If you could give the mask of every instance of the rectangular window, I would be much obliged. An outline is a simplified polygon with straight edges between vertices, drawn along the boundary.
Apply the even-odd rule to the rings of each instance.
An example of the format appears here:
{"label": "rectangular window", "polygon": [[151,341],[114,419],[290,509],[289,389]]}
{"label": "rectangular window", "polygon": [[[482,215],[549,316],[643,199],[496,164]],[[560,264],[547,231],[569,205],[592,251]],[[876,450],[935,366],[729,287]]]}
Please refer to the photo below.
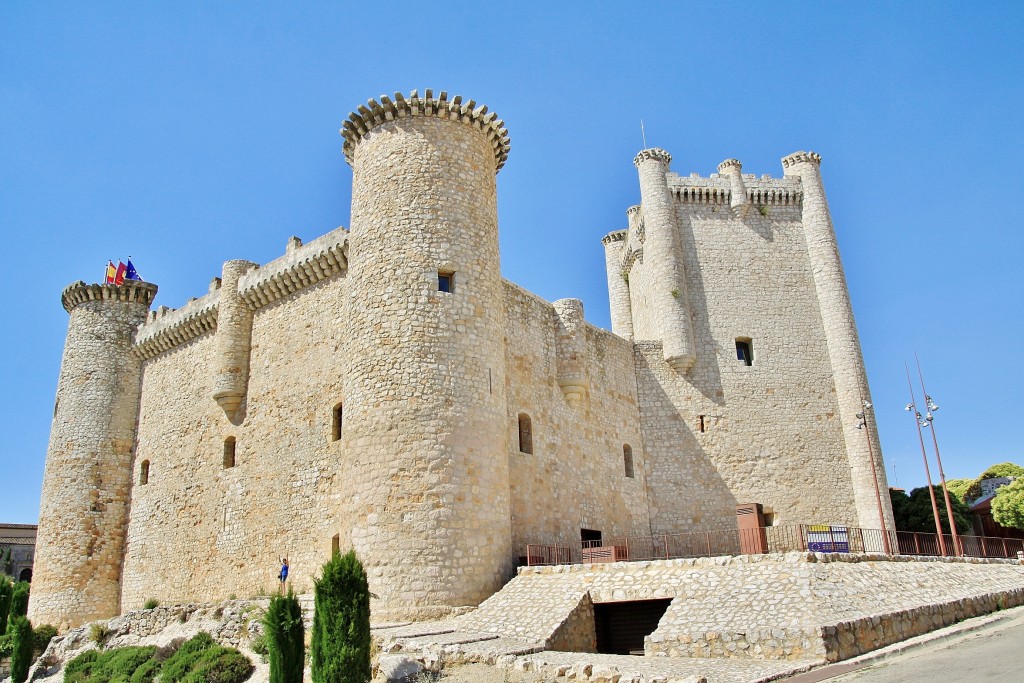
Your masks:
{"label": "rectangular window", "polygon": [[454,272],[450,272],[438,271],[438,290],[442,292],[447,292],[451,293],[454,292],[455,284],[455,276]]}
{"label": "rectangular window", "polygon": [[752,366],[752,341],[748,338],[737,338],[735,343],[737,359],[746,366]]}

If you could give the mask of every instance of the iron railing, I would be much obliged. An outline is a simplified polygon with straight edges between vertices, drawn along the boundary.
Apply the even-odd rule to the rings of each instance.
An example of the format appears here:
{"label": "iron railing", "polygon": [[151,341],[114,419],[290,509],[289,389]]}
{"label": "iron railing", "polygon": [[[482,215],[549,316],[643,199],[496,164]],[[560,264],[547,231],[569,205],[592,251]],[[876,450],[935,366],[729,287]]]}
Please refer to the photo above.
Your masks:
{"label": "iron railing", "polygon": [[[624,537],[564,544],[528,544],[524,564],[531,566],[681,558],[802,551],[856,553],[883,553],[904,555],[939,556],[941,552],[936,534],[870,529],[831,525],[800,525]],[[959,535],[960,547],[956,548],[951,535],[944,535],[948,554],[972,557],[1015,558],[1024,550],[1024,540],[1020,539]]]}

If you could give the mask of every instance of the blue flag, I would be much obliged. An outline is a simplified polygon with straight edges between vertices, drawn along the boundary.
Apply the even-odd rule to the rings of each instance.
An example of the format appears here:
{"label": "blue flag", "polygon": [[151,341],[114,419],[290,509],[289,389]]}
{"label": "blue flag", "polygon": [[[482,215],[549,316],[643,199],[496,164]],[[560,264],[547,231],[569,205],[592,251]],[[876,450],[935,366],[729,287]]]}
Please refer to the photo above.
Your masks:
{"label": "blue flag", "polygon": [[137,271],[131,261],[130,256],[127,262],[127,267],[125,275],[125,280],[131,280],[142,281],[142,279],[139,275]]}

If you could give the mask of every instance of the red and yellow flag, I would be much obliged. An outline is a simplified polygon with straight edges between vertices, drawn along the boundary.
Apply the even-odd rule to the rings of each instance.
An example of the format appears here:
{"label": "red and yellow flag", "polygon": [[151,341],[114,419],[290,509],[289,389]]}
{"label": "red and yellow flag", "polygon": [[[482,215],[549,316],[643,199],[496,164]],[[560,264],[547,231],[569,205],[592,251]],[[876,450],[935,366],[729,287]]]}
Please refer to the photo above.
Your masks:
{"label": "red and yellow flag", "polygon": [[127,269],[127,267],[125,263],[119,261],[116,271],[113,283],[116,285],[122,285],[125,280],[125,276]]}
{"label": "red and yellow flag", "polygon": [[108,264],[106,268],[105,281],[106,284],[113,284],[116,278],[117,270],[112,261],[108,261]]}

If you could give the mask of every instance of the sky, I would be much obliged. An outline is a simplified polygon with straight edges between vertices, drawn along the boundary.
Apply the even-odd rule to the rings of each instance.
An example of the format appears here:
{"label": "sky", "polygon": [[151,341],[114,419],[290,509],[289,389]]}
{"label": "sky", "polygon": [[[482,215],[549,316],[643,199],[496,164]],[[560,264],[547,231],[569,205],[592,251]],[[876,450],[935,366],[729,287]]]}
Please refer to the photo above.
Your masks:
{"label": "sky", "polygon": [[98,281],[108,260],[131,258],[144,278],[160,286],[155,304],[175,308],[203,293],[226,259],[268,262],[283,253],[289,235],[310,240],[349,222],[351,171],[344,161],[338,129],[347,114],[370,97],[428,87],[482,102],[506,121],[513,149],[497,180],[503,276],[550,300],[581,297],[590,323],[610,328],[601,236],[626,226],[625,209],[640,200],[633,157],[646,143],[669,150],[675,173],[710,175],[724,158],[739,158],[745,173],[782,175],[781,158],[800,149],[818,151],[863,347],[890,484],[909,489],[924,484],[922,456],[912,417],[902,409],[909,399],[904,364],[919,355],[929,391],[940,407],[934,419],[947,477],[974,477],[993,462],[1024,462],[1016,415],[1022,381],[1022,169],[1024,93],[1024,2],[873,2],[843,3],[539,2],[55,2],[0,2],[0,245],[11,291],[0,299],[0,319],[10,332],[0,336],[0,523],[35,523],[67,316],[60,303],[61,290],[74,280]]}

